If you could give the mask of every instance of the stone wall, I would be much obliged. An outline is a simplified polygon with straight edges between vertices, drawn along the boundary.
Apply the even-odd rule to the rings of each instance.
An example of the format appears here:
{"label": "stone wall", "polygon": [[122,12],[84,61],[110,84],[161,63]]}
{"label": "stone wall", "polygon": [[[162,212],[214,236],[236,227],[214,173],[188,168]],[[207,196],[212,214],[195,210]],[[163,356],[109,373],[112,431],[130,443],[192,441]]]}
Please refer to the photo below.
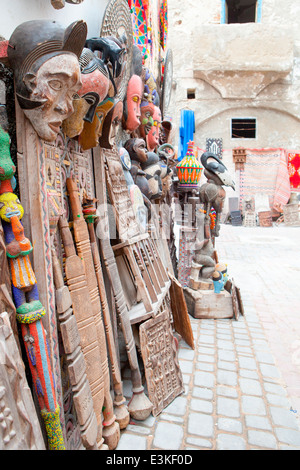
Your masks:
{"label": "stone wall", "polygon": [[[260,148],[270,147],[300,150],[300,108],[299,104],[300,84],[300,19],[300,4],[291,0],[263,0],[262,7],[261,22],[234,25],[220,24],[222,4],[221,0],[189,0],[183,3],[178,0],[169,0],[169,47],[173,49],[174,61],[174,76],[172,101],[169,112],[173,117],[176,129],[176,138],[178,143],[178,129],[181,109],[188,108],[194,110],[196,121],[195,144],[201,148],[205,148],[206,138],[223,138],[223,149],[230,150],[235,147]],[[231,118],[256,118],[257,134],[255,139],[232,139],[230,131]],[[187,99],[187,89],[195,90],[195,99]]]}

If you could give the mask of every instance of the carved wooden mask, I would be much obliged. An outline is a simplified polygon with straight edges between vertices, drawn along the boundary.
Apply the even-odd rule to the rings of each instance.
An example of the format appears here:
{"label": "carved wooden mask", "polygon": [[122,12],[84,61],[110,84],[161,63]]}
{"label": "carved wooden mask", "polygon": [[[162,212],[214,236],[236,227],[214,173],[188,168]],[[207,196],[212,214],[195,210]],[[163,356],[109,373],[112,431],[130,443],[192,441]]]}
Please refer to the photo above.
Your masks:
{"label": "carved wooden mask", "polygon": [[154,108],[154,104],[151,102],[146,101],[142,101],[141,106],[141,123],[139,127],[139,132],[141,137],[145,139],[147,135],[150,131],[152,127],[154,122],[153,117],[155,109]]}
{"label": "carved wooden mask", "polygon": [[107,68],[103,61],[97,57],[90,49],[84,48],[80,58],[82,87],[80,89],[78,93],[81,96],[85,95],[91,92],[97,93],[99,97],[99,101],[97,102],[101,102],[106,98],[108,91],[110,83],[108,72]]}
{"label": "carved wooden mask", "polygon": [[150,130],[146,137],[147,146],[149,151],[151,152],[155,150],[155,149],[159,144],[160,129],[161,123],[161,112],[158,106],[154,106],[153,121],[153,125]]}
{"label": "carved wooden mask", "polygon": [[84,121],[84,126],[82,131],[79,137],[79,142],[83,150],[90,149],[99,145],[99,139],[102,134],[104,122],[107,115],[114,105],[114,99],[109,97],[104,100],[96,107],[96,111],[93,118],[92,122]]}
{"label": "carved wooden mask", "polygon": [[140,119],[141,117],[141,101],[143,94],[143,83],[141,77],[137,75],[132,75],[128,83],[127,92],[127,114],[125,124],[126,122],[126,129],[131,132],[137,129],[141,123]]}
{"label": "carved wooden mask", "polygon": [[139,163],[143,163],[147,161],[147,158],[146,145],[144,140],[140,138],[130,138],[132,139],[128,139],[124,145],[125,149],[127,150],[132,161],[135,161]]}
{"label": "carved wooden mask", "polygon": [[145,173],[148,181],[149,187],[152,192],[151,199],[160,199],[162,195],[161,167],[159,163],[159,157],[153,152],[147,152],[147,161],[141,165],[142,169]]}
{"label": "carved wooden mask", "polygon": [[35,20],[23,23],[16,28],[9,41],[8,54],[9,63],[14,72],[17,99],[21,107],[37,133],[43,139],[50,142],[55,140],[63,120],[70,116],[74,111],[72,103],[74,94],[81,88],[80,70],[78,59],[83,48],[87,32],[87,24],[82,21],[77,21],[65,28],[55,21],[45,20]]}
{"label": "carved wooden mask", "polygon": [[103,127],[101,135],[99,139],[100,146],[107,149],[112,149],[112,148],[116,141],[116,137],[120,126],[122,121],[123,109],[123,103],[120,99],[116,99],[113,107],[108,113],[104,119]]}

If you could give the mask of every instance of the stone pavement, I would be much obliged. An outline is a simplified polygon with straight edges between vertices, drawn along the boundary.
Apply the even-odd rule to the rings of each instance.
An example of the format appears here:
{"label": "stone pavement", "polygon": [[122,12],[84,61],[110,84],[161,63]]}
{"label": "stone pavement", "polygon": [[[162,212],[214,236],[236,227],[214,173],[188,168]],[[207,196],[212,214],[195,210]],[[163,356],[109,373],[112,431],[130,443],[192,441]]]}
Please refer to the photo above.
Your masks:
{"label": "stone pavement", "polygon": [[[274,226],[270,228],[255,227],[251,228],[222,225],[216,244],[219,260],[227,263],[229,275],[240,288],[246,314],[238,320],[198,320],[190,317],[195,340],[194,351],[182,340],[179,345],[179,360],[185,386],[185,393],[177,397],[156,419],[151,415],[144,422],[132,421],[121,435],[117,450],[168,450],[172,451],[205,450],[289,450],[300,449],[300,227]],[[123,378],[125,396],[131,397],[129,371],[125,370]]]}

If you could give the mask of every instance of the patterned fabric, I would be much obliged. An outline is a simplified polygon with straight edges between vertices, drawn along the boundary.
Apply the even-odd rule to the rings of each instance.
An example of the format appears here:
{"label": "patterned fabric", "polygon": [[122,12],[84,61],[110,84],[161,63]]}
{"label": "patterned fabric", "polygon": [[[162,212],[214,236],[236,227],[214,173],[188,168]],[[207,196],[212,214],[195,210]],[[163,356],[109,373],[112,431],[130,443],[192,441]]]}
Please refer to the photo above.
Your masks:
{"label": "patterned fabric", "polygon": [[195,126],[195,116],[194,111],[186,109],[182,109],[180,116],[179,139],[178,157],[178,161],[180,161],[186,156],[188,146],[188,142],[194,140]]}
{"label": "patterned fabric", "polygon": [[277,177],[281,160],[282,154],[285,151],[281,149],[247,149],[247,160],[242,171],[240,169],[240,199],[241,205],[246,195],[252,197],[259,194],[268,196],[270,208],[273,208]]}
{"label": "patterned fabric", "polygon": [[167,0],[161,0],[159,15],[159,19],[160,39],[160,44],[163,50],[165,50],[166,45],[167,41],[168,31],[168,9]]}
{"label": "patterned fabric", "polygon": [[280,163],[277,176],[275,191],[274,198],[273,207],[281,213],[283,209],[283,205],[287,204],[288,200],[289,200],[291,191],[290,184],[287,161],[287,156],[285,152],[282,152]]}
{"label": "patterned fabric", "polygon": [[133,29],[133,34],[134,44],[138,46],[144,59],[147,51],[148,42],[147,27],[147,20],[146,13],[143,0],[128,0],[128,2],[130,9],[132,21]]}
{"label": "patterned fabric", "polygon": [[289,175],[290,183],[292,189],[300,191],[300,153],[288,153],[288,171]]}

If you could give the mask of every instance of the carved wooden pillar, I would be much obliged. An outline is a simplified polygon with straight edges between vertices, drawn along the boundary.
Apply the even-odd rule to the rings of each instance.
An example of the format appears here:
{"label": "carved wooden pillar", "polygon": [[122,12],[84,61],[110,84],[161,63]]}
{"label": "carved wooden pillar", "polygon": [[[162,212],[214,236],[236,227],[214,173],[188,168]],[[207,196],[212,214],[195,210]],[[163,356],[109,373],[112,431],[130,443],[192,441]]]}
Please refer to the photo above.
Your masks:
{"label": "carved wooden pillar", "polygon": [[44,154],[43,149],[43,144],[20,108],[16,99],[16,119],[18,166],[18,175],[21,201],[24,208],[24,216],[22,220],[26,234],[31,241],[34,247],[32,255],[33,267],[39,288],[40,300],[46,311],[42,322],[47,335],[56,390],[56,396],[60,411],[60,419],[65,436],[65,423],[64,418],[60,363],[56,317],[55,298],[51,253],[50,234],[49,228]]}

